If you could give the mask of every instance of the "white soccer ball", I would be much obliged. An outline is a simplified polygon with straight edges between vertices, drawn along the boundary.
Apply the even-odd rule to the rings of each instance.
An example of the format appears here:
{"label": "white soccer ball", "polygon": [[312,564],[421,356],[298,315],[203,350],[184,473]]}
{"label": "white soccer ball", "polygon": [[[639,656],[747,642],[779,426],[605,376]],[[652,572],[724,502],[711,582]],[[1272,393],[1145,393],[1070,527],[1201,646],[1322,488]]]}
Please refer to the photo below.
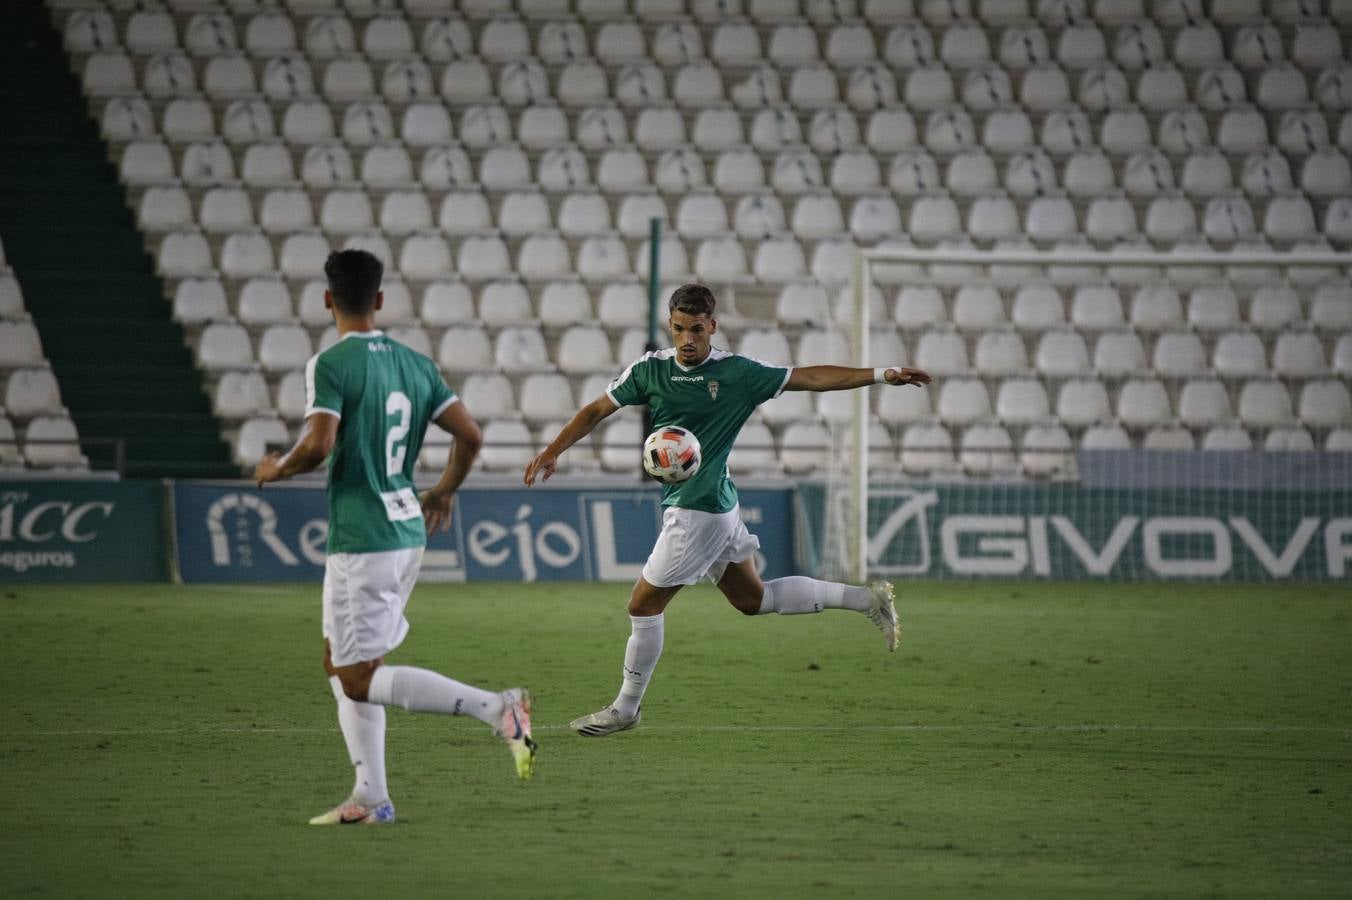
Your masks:
{"label": "white soccer ball", "polygon": [[648,475],[666,484],[678,483],[689,479],[699,470],[701,462],[701,449],[699,441],[692,432],[679,426],[669,425],[655,430],[645,439],[642,456],[643,466]]}

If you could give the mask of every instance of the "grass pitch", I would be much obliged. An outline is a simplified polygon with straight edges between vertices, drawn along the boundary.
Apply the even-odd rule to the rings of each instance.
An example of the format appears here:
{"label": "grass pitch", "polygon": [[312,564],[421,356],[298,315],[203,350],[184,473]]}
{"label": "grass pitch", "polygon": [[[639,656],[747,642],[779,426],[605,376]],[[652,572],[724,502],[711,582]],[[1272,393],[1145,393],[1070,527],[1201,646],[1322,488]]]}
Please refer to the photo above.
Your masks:
{"label": "grass pitch", "polygon": [[424,665],[487,688],[526,684],[537,693],[536,733],[543,746],[535,780],[517,784],[508,754],[477,721],[389,712],[388,769],[400,823],[390,828],[309,828],[305,820],[343,798],[352,779],[320,660],[318,587],[10,586],[2,591],[0,650],[9,677],[0,736],[0,784],[7,806],[0,836],[0,897],[674,896],[857,896],[1342,895],[1352,892],[1352,600],[1344,586],[903,585],[903,647],[892,656],[865,618],[847,613],[743,619],[709,587],[685,591],[667,612],[667,643],[638,730],[604,739],[576,738],[564,725],[613,697],[628,629],[623,585],[420,586],[411,603],[412,634],[390,661]]}

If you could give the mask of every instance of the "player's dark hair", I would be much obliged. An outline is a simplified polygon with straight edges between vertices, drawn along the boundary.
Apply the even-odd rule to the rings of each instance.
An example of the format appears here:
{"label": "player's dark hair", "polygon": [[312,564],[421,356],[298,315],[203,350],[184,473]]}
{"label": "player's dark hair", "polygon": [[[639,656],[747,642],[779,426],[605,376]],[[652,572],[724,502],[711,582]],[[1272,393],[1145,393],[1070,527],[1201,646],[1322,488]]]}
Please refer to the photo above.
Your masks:
{"label": "player's dark hair", "polygon": [[383,264],[376,256],[366,250],[350,249],[330,253],[324,267],[334,304],[343,314],[359,316],[368,315],[373,311],[383,276]]}
{"label": "player's dark hair", "polygon": [[680,311],[693,316],[703,315],[712,317],[715,311],[716,301],[713,293],[708,287],[697,283],[690,283],[681,286],[674,290],[669,301],[669,312]]}

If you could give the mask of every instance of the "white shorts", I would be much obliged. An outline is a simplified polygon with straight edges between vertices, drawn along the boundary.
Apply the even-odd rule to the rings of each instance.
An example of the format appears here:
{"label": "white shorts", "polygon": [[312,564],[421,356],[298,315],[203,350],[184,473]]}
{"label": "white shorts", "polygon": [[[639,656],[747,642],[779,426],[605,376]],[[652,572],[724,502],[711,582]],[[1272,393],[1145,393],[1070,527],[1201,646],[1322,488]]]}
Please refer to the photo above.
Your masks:
{"label": "white shorts", "polygon": [[663,526],[652,551],[642,570],[644,580],[656,587],[694,584],[705,576],[717,584],[729,564],[742,562],[751,558],[760,546],[758,538],[749,532],[741,518],[739,506],[725,513],[714,513],[668,506],[663,513]]}
{"label": "white shorts", "polygon": [[419,573],[424,547],[412,547],[392,551],[369,553],[336,553],[327,555],[323,591],[323,635],[330,643],[332,665],[345,666],[378,658],[400,645],[408,632],[409,625],[404,615],[406,605]]}

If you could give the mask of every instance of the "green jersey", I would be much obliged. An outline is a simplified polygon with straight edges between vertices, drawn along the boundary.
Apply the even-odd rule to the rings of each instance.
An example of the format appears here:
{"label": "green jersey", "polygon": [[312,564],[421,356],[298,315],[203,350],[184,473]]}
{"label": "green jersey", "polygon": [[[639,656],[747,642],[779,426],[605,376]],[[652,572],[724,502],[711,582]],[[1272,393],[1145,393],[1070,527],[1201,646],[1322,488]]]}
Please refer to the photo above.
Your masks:
{"label": "green jersey", "polygon": [[701,364],[687,368],[678,363],[674,347],[644,354],[607,387],[607,394],[618,406],[649,404],[654,428],[674,424],[690,430],[699,439],[702,455],[700,468],[690,480],[664,486],[663,505],[718,513],[730,511],[737,505],[737,491],[727,471],[727,458],[741,428],[759,404],[781,393],[793,369],[773,366],[720,349],[713,349]]}
{"label": "green jersey", "polygon": [[419,500],[413,486],[413,471],[428,425],[457,398],[445,383],[433,361],[377,331],[350,332],[330,348],[312,357],[305,367],[306,416],[317,413],[340,418],[335,446],[330,456],[327,495],[329,520],[328,553],[359,553],[378,552],[425,545],[425,531]]}

